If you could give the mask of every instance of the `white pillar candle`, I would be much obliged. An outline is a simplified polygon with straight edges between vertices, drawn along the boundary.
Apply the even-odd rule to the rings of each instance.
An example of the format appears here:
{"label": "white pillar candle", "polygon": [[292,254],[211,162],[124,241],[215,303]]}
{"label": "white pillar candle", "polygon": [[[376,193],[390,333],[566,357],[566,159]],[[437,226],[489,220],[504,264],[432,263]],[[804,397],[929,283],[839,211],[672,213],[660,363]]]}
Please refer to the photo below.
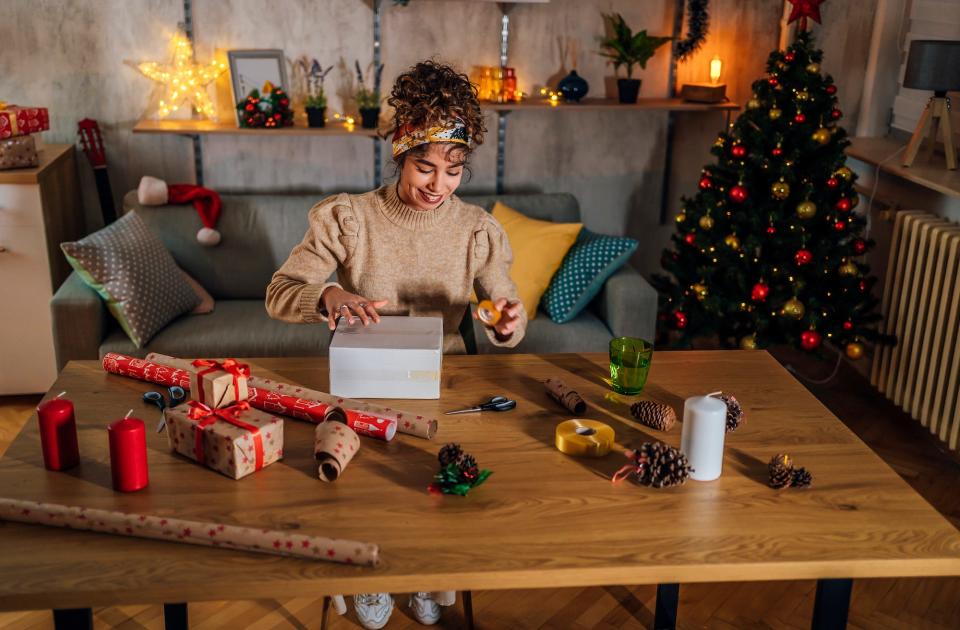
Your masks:
{"label": "white pillar candle", "polygon": [[691,469],[690,478],[699,481],[711,481],[721,476],[722,468],[727,409],[725,403],[711,396],[696,396],[686,399],[684,405],[681,450],[686,456]]}

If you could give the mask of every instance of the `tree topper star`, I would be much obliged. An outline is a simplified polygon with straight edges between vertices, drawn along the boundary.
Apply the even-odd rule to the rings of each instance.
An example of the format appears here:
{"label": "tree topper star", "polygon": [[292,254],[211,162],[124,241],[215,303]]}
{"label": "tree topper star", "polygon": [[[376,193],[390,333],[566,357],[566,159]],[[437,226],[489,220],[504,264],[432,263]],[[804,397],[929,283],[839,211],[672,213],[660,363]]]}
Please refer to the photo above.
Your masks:
{"label": "tree topper star", "polygon": [[799,28],[802,32],[807,29],[807,18],[809,17],[819,24],[821,23],[820,9],[819,6],[825,0],[788,0],[793,6],[787,22],[790,23],[800,19]]}
{"label": "tree topper star", "polygon": [[199,64],[194,61],[192,43],[182,34],[177,32],[171,40],[172,58],[171,63],[144,62],[137,65],[137,69],[146,76],[164,86],[164,93],[158,104],[158,114],[162,119],[178,109],[184,101],[188,102],[202,115],[212,119],[216,119],[216,113],[211,100],[207,93],[207,86],[221,75],[226,69],[226,64],[215,60],[205,64]]}

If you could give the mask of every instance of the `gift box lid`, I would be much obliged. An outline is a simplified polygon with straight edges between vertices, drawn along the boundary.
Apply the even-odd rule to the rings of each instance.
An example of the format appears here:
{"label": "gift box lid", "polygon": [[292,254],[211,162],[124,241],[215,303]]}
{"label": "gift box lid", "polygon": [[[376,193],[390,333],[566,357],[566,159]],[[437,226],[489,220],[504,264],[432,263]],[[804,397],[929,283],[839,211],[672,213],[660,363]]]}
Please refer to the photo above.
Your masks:
{"label": "gift box lid", "polygon": [[344,317],[340,319],[330,346],[331,350],[336,349],[372,349],[405,350],[426,350],[442,352],[443,336],[443,322],[441,317],[418,317],[382,316],[380,323],[364,326],[357,317],[351,326]]}

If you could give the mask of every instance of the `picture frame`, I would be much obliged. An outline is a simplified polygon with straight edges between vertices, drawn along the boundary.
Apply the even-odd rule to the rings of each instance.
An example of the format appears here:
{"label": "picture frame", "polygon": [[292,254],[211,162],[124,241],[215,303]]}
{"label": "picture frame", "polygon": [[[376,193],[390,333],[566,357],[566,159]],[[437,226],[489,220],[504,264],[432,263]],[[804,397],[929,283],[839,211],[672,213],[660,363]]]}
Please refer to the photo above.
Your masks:
{"label": "picture frame", "polygon": [[247,96],[252,89],[260,90],[267,80],[276,85],[282,86],[284,90],[289,90],[285,56],[283,50],[277,49],[244,49],[227,51],[233,95],[233,102],[236,103]]}

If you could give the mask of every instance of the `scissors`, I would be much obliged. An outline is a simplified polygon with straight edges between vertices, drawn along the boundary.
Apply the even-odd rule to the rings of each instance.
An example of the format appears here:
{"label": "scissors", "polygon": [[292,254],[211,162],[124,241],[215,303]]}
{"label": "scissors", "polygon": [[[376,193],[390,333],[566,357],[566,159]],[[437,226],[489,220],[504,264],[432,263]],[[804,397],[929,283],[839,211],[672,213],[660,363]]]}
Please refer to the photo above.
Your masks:
{"label": "scissors", "polygon": [[163,394],[157,391],[149,391],[145,393],[141,399],[145,402],[156,405],[161,411],[161,418],[156,430],[157,433],[161,433],[165,426],[165,419],[162,412],[167,407],[173,408],[185,399],[186,395],[185,391],[182,387],[174,385],[168,388],[167,392],[171,401],[167,404]]}
{"label": "scissors", "polygon": [[517,405],[516,400],[509,399],[503,396],[494,396],[488,401],[477,406],[465,409],[446,412],[446,415],[452,415],[488,411],[493,411],[502,412],[514,409]]}

